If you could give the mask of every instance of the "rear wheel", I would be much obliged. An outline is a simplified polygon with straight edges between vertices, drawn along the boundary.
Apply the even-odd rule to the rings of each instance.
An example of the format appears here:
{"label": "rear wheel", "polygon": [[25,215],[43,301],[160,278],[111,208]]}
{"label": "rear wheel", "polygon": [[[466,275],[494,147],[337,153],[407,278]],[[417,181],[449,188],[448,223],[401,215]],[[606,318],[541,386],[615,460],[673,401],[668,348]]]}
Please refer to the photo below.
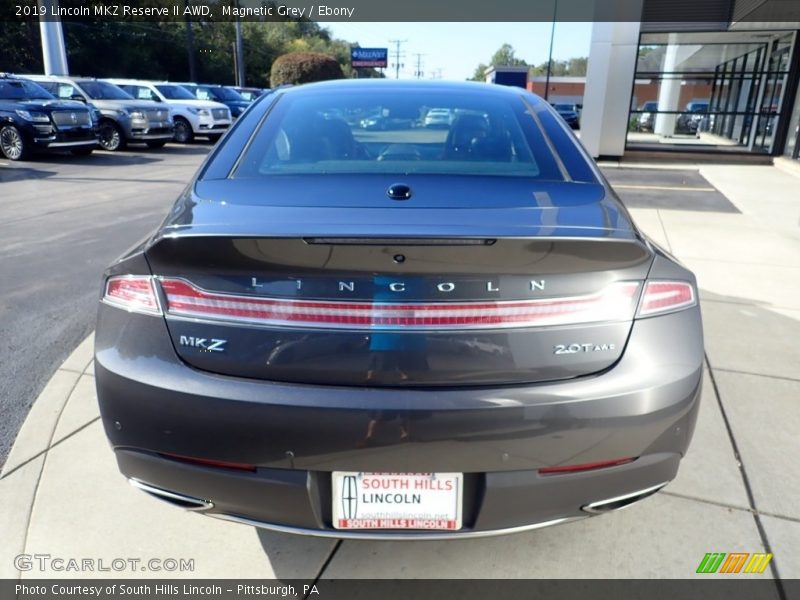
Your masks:
{"label": "rear wheel", "polygon": [[176,117],[174,124],[174,138],[176,142],[185,144],[193,141],[194,135],[191,125],[187,120],[181,117]]}
{"label": "rear wheel", "polygon": [[99,130],[99,143],[104,150],[111,151],[115,151],[123,149],[125,147],[126,143],[124,135],[120,127],[112,121],[107,120],[101,123]]}
{"label": "rear wheel", "polygon": [[31,152],[29,147],[16,125],[5,125],[0,128],[0,152],[8,159],[14,161],[26,160],[30,156]]}
{"label": "rear wheel", "polygon": [[164,147],[167,142],[165,141],[148,141],[147,144],[148,148],[154,149],[158,149]]}

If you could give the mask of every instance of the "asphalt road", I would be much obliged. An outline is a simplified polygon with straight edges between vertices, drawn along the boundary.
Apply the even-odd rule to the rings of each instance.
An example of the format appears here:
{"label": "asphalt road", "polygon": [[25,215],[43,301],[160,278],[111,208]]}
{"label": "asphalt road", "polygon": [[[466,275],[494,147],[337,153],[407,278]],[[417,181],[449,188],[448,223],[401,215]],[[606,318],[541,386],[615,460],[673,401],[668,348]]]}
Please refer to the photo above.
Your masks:
{"label": "asphalt road", "polygon": [[83,338],[93,329],[102,272],[105,266],[157,226],[211,146],[198,144],[190,146],[169,145],[158,151],[142,149],[119,153],[96,152],[88,158],[65,155],[43,156],[32,162],[14,163],[0,158],[0,334],[2,338],[0,365],[0,467],[4,462],[16,435],[30,407],[57,368]]}

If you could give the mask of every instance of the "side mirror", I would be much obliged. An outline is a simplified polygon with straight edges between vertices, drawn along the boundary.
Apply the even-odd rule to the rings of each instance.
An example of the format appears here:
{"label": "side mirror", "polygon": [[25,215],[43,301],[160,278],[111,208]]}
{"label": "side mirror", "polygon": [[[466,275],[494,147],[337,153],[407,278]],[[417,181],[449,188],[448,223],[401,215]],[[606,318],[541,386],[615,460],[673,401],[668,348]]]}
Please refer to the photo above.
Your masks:
{"label": "side mirror", "polygon": [[86,103],[86,99],[80,94],[73,94],[68,98],[71,100],[78,101],[84,103]]}

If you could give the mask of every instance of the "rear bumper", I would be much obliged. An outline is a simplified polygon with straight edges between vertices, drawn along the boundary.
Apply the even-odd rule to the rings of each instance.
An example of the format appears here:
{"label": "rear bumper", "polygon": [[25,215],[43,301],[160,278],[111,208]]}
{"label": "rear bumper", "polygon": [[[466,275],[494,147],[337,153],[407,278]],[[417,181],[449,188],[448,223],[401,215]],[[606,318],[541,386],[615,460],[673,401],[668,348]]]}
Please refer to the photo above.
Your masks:
{"label": "rear bumper", "polygon": [[[703,353],[699,308],[635,322],[624,357],[606,373],[561,382],[512,387],[441,389],[356,388],[275,383],[215,375],[189,368],[176,357],[162,318],[131,314],[102,305],[96,335],[96,382],[103,422],[123,475],[152,486],[214,503],[206,514],[277,529],[346,537],[331,527],[331,471],[414,472],[465,472],[464,529],[456,534],[413,533],[412,537],[454,537],[514,531],[586,516],[585,505],[658,487],[673,479],[693,432],[701,386]],[[624,458],[639,457],[629,464],[575,474],[539,475],[538,468]],[[163,457],[167,454],[258,465],[256,472],[199,466]],[[356,537],[394,537],[400,534],[364,531]]]}
{"label": "rear bumper", "polygon": [[[131,478],[133,484],[159,499],[217,518],[283,532],[339,538],[362,539],[443,539],[457,537],[479,537],[518,532],[585,518],[595,514],[584,509],[590,504],[630,495],[644,497],[657,491],[675,476],[680,458],[678,454],[662,453],[651,455],[609,471],[563,476],[540,476],[534,471],[517,471],[470,474],[465,477],[464,527],[456,532],[418,531],[342,531],[331,527],[331,478],[328,472],[285,469],[259,469],[256,473],[240,474],[167,460],[148,453],[118,449],[116,455],[120,470]],[[196,507],[162,495],[162,491],[176,490],[198,503]]]}

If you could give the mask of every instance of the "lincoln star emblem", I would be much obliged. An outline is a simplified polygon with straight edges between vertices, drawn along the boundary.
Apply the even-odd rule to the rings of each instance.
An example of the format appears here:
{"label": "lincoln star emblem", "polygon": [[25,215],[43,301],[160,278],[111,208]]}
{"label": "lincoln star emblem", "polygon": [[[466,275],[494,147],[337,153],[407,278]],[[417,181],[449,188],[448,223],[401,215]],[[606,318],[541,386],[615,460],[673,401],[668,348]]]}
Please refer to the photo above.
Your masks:
{"label": "lincoln star emblem", "polygon": [[77,117],[76,113],[71,113],[71,115],[70,115],[72,123],[77,123]]}
{"label": "lincoln star emblem", "polygon": [[342,478],[342,516],[347,519],[354,519],[357,515],[357,486],[356,477],[348,475]]}

